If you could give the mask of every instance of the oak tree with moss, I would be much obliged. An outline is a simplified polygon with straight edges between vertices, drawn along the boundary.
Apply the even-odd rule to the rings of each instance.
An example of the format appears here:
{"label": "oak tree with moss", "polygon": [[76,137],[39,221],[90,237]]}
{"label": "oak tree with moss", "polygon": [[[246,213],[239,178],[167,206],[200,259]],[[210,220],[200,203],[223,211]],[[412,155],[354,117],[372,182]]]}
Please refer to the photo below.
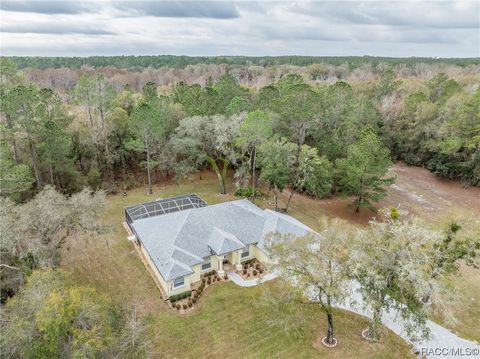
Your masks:
{"label": "oak tree with moss", "polygon": [[[266,241],[267,254],[272,257],[273,268],[278,272],[282,280],[286,282],[287,290],[279,295],[272,292],[266,298],[266,306],[272,306],[274,311],[279,304],[283,308],[288,308],[292,305],[298,307],[306,304],[318,306],[325,315],[327,326],[327,332],[323,341],[326,345],[335,345],[337,341],[334,336],[334,305],[343,302],[350,293],[349,268],[349,245],[350,233],[345,230],[345,226],[339,219],[331,220],[323,219],[322,224],[322,230],[317,234],[311,233],[301,237],[276,233],[270,234]],[[302,310],[290,311],[291,316],[279,315],[271,317],[272,324],[287,328],[291,327],[288,321],[303,323],[302,318],[290,320],[292,315],[299,316],[305,314]]]}

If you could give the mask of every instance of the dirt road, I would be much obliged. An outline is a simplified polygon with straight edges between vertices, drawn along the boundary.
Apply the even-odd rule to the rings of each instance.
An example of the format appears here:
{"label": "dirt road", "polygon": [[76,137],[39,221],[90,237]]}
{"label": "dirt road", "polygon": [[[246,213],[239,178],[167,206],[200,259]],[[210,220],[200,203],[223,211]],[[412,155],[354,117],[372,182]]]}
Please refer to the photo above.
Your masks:
{"label": "dirt road", "polygon": [[[417,167],[411,167],[401,163],[397,163],[390,169],[390,174],[397,177],[395,183],[389,187],[387,196],[377,204],[376,208],[395,206],[399,207],[428,221],[440,223],[453,218],[480,217],[480,187],[464,187],[460,182],[442,179],[423,168]],[[368,209],[364,209],[358,214],[354,213],[353,209],[349,206],[353,200],[336,198],[317,200],[295,194],[294,201],[308,202],[315,207],[320,207],[326,214],[339,217],[358,224],[366,224],[376,215]]]}

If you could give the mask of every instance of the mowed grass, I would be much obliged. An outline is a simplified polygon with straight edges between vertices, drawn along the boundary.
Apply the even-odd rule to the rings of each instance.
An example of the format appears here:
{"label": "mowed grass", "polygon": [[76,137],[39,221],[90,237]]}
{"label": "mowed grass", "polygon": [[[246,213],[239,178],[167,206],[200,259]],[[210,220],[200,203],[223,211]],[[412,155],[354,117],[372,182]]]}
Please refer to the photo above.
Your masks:
{"label": "mowed grass", "polygon": [[[410,357],[409,348],[400,338],[389,332],[381,343],[373,344],[365,342],[360,336],[360,331],[368,325],[365,319],[356,315],[340,311],[336,313],[336,337],[340,340],[337,349],[313,348],[314,341],[326,332],[324,315],[317,309],[312,311],[311,321],[303,337],[298,338],[266,325],[266,314],[257,305],[263,289],[261,287],[241,288],[230,282],[218,284],[211,288],[198,308],[192,314],[185,316],[170,314],[159,314],[150,316],[159,331],[157,340],[158,348],[163,348],[165,357],[188,358],[315,358],[404,358]],[[265,282],[265,287],[272,284]]]}
{"label": "mowed grass", "polygon": [[456,298],[449,308],[454,317],[453,321],[447,320],[447,318],[443,313],[443,309],[434,307],[434,313],[431,319],[445,326],[461,337],[480,343],[480,271],[471,267],[461,266],[458,278],[454,283],[455,293]]}
{"label": "mowed grass", "polygon": [[[126,236],[122,223],[124,219],[123,208],[128,205],[136,204],[149,200],[195,192],[211,204],[236,199],[232,194],[233,187],[229,180],[229,195],[219,195],[216,179],[211,173],[206,172],[191,181],[183,182],[179,185],[172,183],[155,187],[153,195],[148,195],[144,187],[129,191],[128,196],[118,195],[108,197],[109,205],[103,216],[105,223],[111,227],[111,232],[98,238],[91,238],[86,241],[70,238],[62,254],[62,268],[69,272],[78,283],[91,286],[120,302],[135,305],[150,324],[154,335],[155,357],[178,358],[201,358],[205,357],[244,358],[401,358],[412,357],[409,346],[399,337],[387,330],[384,340],[380,343],[369,343],[360,338],[360,331],[367,326],[367,319],[345,311],[337,311],[334,319],[336,324],[336,337],[340,340],[337,349],[314,348],[313,343],[326,332],[324,315],[319,311],[312,308],[311,321],[303,337],[297,338],[266,325],[266,316],[261,307],[256,305],[260,299],[264,284],[253,288],[241,288],[230,282],[217,284],[205,292],[195,310],[187,315],[180,315],[170,310],[162,300],[159,292]],[[291,214],[313,227],[318,226],[319,220],[324,211],[319,208],[304,208],[295,204]],[[260,207],[270,206],[268,198],[258,200]]]}

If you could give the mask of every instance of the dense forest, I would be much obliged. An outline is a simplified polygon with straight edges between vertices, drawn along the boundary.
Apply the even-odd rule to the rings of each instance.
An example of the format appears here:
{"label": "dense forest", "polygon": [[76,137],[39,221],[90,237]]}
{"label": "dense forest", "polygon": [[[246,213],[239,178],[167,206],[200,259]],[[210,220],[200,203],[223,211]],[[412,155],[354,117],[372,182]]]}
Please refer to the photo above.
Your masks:
{"label": "dense forest", "polygon": [[419,63],[428,64],[450,64],[464,66],[478,64],[479,58],[422,58],[418,57],[404,58],[376,57],[369,56],[359,57],[350,56],[346,57],[291,56],[266,56],[262,57],[230,56],[198,57],[165,55],[155,56],[102,56],[80,57],[12,57],[20,69],[27,68],[37,68],[41,69],[66,67],[71,68],[81,68],[82,66],[103,67],[109,66],[127,69],[170,67],[175,68],[183,68],[189,65],[208,64],[219,64],[246,66],[256,65],[261,66],[284,65],[305,66],[320,63],[334,65],[342,65],[347,64],[349,68],[355,68],[365,64],[371,64],[375,66],[382,64],[395,65],[404,64],[408,66],[413,66]]}
{"label": "dense forest", "polygon": [[[66,194],[75,192],[86,186],[105,189],[109,193],[127,189],[145,182],[157,183],[170,176],[185,177],[202,168],[211,167],[222,179],[227,169],[234,169],[239,188],[255,183],[256,170],[269,185],[280,190],[286,186],[317,196],[327,196],[333,193],[358,194],[364,190],[350,188],[347,161],[351,162],[370,146],[379,146],[378,156],[426,167],[441,176],[459,179],[467,185],[480,185],[480,97],[478,64],[465,67],[448,64],[395,65],[385,62],[375,66],[366,63],[352,70],[345,65],[315,64],[304,67],[285,65],[262,67],[258,66],[196,65],[181,69],[166,67],[156,70],[130,71],[111,68],[51,69],[17,69],[15,62],[2,57],[1,99],[2,125],[1,194],[23,202],[48,183]],[[277,163],[281,158],[288,168],[270,168],[268,161]],[[308,170],[317,173],[317,184],[306,180]],[[302,159],[309,164],[301,168]],[[284,177],[273,171],[284,171]]]}

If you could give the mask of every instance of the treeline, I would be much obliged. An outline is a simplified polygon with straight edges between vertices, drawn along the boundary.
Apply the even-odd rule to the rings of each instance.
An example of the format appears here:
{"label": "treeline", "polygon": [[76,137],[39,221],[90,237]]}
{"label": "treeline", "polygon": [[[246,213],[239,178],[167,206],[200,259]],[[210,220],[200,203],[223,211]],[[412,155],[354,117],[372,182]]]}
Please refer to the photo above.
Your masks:
{"label": "treeline", "polygon": [[185,177],[200,169],[208,166],[218,174],[221,193],[227,168],[235,170],[235,178],[239,188],[255,187],[256,175],[269,184],[274,192],[287,187],[316,196],[324,196],[334,193],[356,196],[356,208],[369,205],[383,196],[384,184],[389,182],[385,175],[392,159],[426,167],[442,176],[460,179],[467,184],[480,185],[479,139],[480,135],[480,93],[476,77],[459,82],[441,73],[426,81],[400,80],[393,69],[385,68],[375,80],[358,83],[339,81],[332,83],[310,83],[300,74],[288,74],[271,84],[258,89],[243,87],[234,76],[223,74],[215,81],[208,79],[204,85],[181,82],[165,87],[148,81],[139,93],[128,85],[116,90],[103,74],[92,72],[81,75],[64,99],[51,89],[39,87],[25,80],[12,61],[2,57],[1,109],[2,113],[1,195],[24,201],[49,183],[65,193],[74,193],[87,185],[93,188],[102,188],[109,192],[121,191],[142,184],[140,172],[145,171],[149,186],[170,176]]}
{"label": "treeline", "polygon": [[219,64],[248,66],[255,65],[261,66],[286,65],[305,66],[320,63],[335,65],[345,64],[352,69],[368,63],[375,66],[384,63],[391,65],[397,65],[401,64],[414,65],[419,63],[430,64],[440,63],[466,66],[480,63],[478,58],[435,58],[421,57],[399,58],[363,56],[330,57],[308,56],[267,56],[259,57],[237,56],[210,56],[212,57],[161,55],[153,56],[101,56],[79,57],[19,57],[15,56],[11,57],[20,69],[27,68],[37,68],[41,69],[54,68],[80,68],[85,65],[97,68],[110,66],[125,69],[158,68],[166,66],[174,68],[184,68],[189,65],[206,64]]}

